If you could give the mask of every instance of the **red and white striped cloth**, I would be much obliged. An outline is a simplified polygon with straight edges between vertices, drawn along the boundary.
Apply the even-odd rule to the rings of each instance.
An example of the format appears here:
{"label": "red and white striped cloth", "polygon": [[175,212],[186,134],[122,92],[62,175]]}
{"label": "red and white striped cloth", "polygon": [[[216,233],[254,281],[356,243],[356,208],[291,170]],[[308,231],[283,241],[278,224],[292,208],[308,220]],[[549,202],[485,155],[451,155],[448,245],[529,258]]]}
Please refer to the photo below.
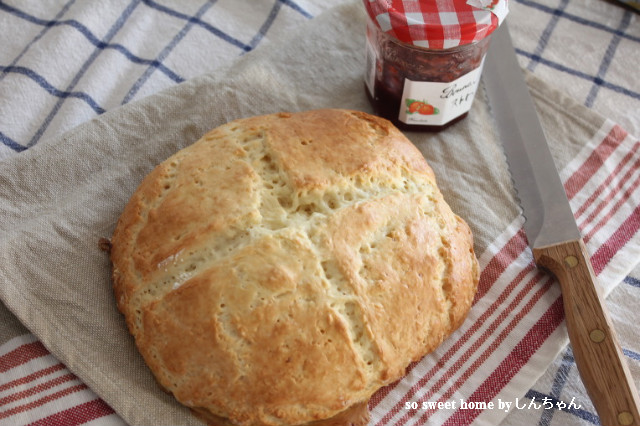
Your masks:
{"label": "red and white striped cloth", "polygon": [[[124,421],[101,399],[61,363],[30,333],[15,338],[0,346],[0,398],[0,426],[12,426],[28,424],[34,426],[51,426],[58,425],[71,426],[83,424],[106,426],[116,426],[125,425]],[[33,421],[35,412],[37,412],[39,420]]]}
{"label": "red and white striped cloth", "polygon": [[[510,410],[516,410],[514,396],[522,393],[533,376],[539,375],[567,344],[563,322],[562,300],[559,287],[554,280],[535,268],[519,218],[509,225],[479,257],[482,271],[478,294],[470,316],[463,326],[432,355],[412,365],[404,379],[379,391],[371,400],[372,426],[437,424],[444,425],[497,424],[506,416],[507,407],[498,403],[510,403]],[[567,194],[591,256],[592,263],[606,294],[629,273],[640,257],[640,142],[608,120],[589,142],[561,172]],[[59,362],[31,334],[14,338],[0,347],[0,425],[125,425],[111,408]],[[456,404],[453,409],[429,409],[429,402]],[[471,403],[495,403],[494,408],[469,408]],[[586,401],[572,401],[583,406]],[[40,420],[33,421],[35,412]],[[413,402],[418,409],[410,409]]]}

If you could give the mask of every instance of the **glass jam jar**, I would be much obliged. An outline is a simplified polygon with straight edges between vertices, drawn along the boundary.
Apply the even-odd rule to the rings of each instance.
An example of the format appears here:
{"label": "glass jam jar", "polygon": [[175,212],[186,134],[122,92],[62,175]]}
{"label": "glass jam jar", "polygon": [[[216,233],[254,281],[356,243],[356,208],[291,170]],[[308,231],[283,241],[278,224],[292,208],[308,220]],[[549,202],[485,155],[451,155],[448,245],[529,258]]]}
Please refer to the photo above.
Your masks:
{"label": "glass jam jar", "polygon": [[[483,61],[489,46],[492,32],[499,24],[498,19],[490,17],[493,12],[487,11],[484,25],[479,25],[477,9],[464,0],[396,0],[363,0],[368,12],[365,79],[366,91],[375,113],[391,121],[402,130],[415,130],[439,131],[466,117],[472,105],[481,76]],[[449,20],[455,23],[457,31],[453,31],[446,25],[447,19],[433,19],[428,14],[435,14],[438,18],[443,13],[456,13],[458,19]],[[403,4],[432,3],[420,12],[419,23],[414,22],[417,12],[405,12],[411,9]],[[461,26],[467,12],[476,20],[466,28]],[[441,10],[432,8],[434,3],[443,3]],[[457,34],[453,40],[446,38],[446,34]],[[448,12],[446,8],[455,6],[455,12]],[[494,7],[500,1],[493,0]],[[383,31],[380,26],[388,29]]]}

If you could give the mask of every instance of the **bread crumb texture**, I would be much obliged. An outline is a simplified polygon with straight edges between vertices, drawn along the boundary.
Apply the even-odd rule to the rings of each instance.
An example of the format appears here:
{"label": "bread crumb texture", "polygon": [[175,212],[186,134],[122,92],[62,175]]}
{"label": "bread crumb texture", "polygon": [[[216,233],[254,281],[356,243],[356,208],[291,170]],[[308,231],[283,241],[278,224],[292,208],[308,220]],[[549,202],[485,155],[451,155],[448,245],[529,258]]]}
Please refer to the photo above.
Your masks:
{"label": "bread crumb texture", "polygon": [[417,148],[387,121],[358,111],[328,109],[245,118],[220,126],[157,166],[143,181],[124,210],[113,235],[111,252],[115,298],[141,353],[160,385],[193,410],[240,425],[300,425],[329,418],[368,400],[377,389],[402,377],[408,365],[435,349],[465,319],[478,285],[478,268],[469,227],[445,204],[432,171]]}

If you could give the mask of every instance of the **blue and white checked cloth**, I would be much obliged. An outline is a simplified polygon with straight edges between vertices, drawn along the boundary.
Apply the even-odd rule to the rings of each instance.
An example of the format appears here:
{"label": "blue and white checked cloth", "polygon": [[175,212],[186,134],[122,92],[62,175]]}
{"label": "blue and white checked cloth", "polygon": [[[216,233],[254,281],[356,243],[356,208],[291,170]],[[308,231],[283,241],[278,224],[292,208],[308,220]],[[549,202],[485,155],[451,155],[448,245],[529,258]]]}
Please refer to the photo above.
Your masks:
{"label": "blue and white checked cloth", "polygon": [[142,0],[101,2],[77,0],[43,2],[37,1],[0,1],[1,58],[0,63],[0,97],[2,104],[0,115],[0,158],[6,158],[47,140],[101,113],[215,69],[271,39],[276,38],[339,1],[312,2],[308,0],[250,1],[230,1],[200,0],[180,1]]}
{"label": "blue and white checked cloth", "polygon": [[[0,2],[0,161],[9,161],[35,145],[48,143],[76,126],[100,114],[224,66],[262,44],[276,41],[282,36],[331,7],[346,1],[278,0],[115,0],[103,1],[61,0],[55,1],[17,0]],[[511,0],[509,19],[521,65],[548,84],[562,90],[577,101],[611,119],[632,135],[640,136],[640,15],[606,0]],[[70,373],[4,308],[0,305],[0,425],[4,421],[25,424],[66,424],[119,425],[125,424],[111,408],[100,402],[87,386]],[[540,379],[522,398],[521,404],[578,400],[578,407],[512,410],[502,424],[577,425],[599,424],[578,376],[570,348],[549,367],[539,369]],[[640,348],[636,342],[640,317],[636,307],[640,298],[640,271],[637,267],[608,298],[627,358],[636,379],[640,378]],[[57,373],[54,381],[38,384],[34,376]],[[1,379],[6,372],[13,374],[11,381]],[[37,385],[24,388],[14,387],[29,382]],[[34,358],[39,364],[27,363]]]}

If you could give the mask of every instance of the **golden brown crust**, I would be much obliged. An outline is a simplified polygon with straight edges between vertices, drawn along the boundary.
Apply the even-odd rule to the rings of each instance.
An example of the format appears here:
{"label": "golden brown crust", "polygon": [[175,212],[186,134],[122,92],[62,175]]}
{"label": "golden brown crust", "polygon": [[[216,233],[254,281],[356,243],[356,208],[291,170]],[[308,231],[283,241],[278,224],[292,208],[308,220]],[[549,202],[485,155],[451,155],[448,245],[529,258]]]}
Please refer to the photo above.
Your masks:
{"label": "golden brown crust", "polygon": [[243,425],[302,425],[334,418],[332,425],[350,423],[339,415],[357,404],[364,405],[377,389],[401,377],[409,363],[434,350],[465,318],[477,288],[478,271],[470,229],[443,201],[433,174],[420,152],[388,121],[359,112],[343,110],[319,110],[293,114],[276,114],[237,120],[213,130],[196,143],[170,157],[145,178],[123,212],[113,236],[111,252],[115,298],[140,351],[162,387],[202,415]]}
{"label": "golden brown crust", "polygon": [[[369,422],[370,418],[368,407],[368,401],[354,404],[354,405],[330,418],[310,422],[299,426],[367,426]],[[234,424],[228,419],[214,415],[205,409],[194,407],[192,410],[196,416],[200,418],[210,426],[233,426]],[[259,426],[266,426],[264,425],[256,425]]]}

